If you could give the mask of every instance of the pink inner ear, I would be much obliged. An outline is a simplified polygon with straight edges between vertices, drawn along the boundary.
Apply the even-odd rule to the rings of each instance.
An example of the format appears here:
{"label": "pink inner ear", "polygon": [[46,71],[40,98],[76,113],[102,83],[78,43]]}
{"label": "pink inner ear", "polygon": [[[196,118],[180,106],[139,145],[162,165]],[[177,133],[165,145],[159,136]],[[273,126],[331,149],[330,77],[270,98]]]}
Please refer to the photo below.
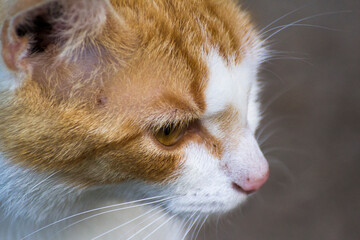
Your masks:
{"label": "pink inner ear", "polygon": [[2,56],[4,60],[5,63],[10,70],[17,71],[22,70],[26,70],[27,67],[25,61],[23,57],[27,50],[28,44],[28,40],[25,38],[19,38],[14,31],[10,31],[10,26],[9,21],[5,21],[4,25],[3,26],[1,37],[2,45]]}

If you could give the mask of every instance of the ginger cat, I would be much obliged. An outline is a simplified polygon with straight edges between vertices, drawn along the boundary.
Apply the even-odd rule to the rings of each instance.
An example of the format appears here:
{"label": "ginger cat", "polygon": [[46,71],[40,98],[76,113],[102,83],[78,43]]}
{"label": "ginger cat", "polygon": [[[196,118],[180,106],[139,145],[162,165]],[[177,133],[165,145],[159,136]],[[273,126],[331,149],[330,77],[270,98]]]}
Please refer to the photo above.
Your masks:
{"label": "ginger cat", "polygon": [[1,48],[0,75],[0,239],[185,239],[194,224],[203,224],[208,216],[228,212],[243,203],[249,194],[260,188],[268,178],[269,167],[253,135],[259,123],[257,70],[266,54],[263,44],[251,22],[249,15],[229,0],[0,0]]}

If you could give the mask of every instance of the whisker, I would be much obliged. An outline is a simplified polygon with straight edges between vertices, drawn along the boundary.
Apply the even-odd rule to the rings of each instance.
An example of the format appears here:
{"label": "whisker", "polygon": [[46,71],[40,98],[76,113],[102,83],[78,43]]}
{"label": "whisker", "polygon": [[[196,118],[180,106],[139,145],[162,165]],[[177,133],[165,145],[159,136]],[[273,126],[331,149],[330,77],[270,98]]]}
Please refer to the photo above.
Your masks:
{"label": "whisker", "polygon": [[194,235],[198,227],[199,227],[200,221],[197,221],[197,222],[194,228],[194,231],[192,231],[191,238],[191,240],[193,240]]}
{"label": "whisker", "polygon": [[219,232],[219,228],[218,224],[219,226],[220,216],[218,216],[216,222],[216,230],[215,228],[216,234],[216,240],[220,239],[218,238],[219,234],[218,236]]}
{"label": "whisker", "polygon": [[[100,238],[120,228],[135,221],[140,218],[145,216],[150,213],[162,207],[162,205],[159,206],[154,208],[135,218],[114,228],[105,232],[100,235],[96,237],[91,239],[91,240],[95,240]],[[153,216],[152,214],[151,216]]]}
{"label": "whisker", "polygon": [[262,114],[267,111],[270,106],[286,93],[290,91],[292,89],[300,83],[295,83],[297,84],[294,84],[283,89],[276,94],[270,99],[268,101],[263,107],[262,110]]}
{"label": "whisker", "polygon": [[[196,213],[193,213],[192,215],[186,218],[187,219],[183,226],[185,228],[186,225],[191,221],[192,217],[194,217]],[[186,227],[186,229],[187,229],[187,228]]]}
{"label": "whisker", "polygon": [[273,54],[267,58],[264,62],[269,63],[271,62],[269,61],[273,61],[279,59],[297,60],[303,61],[307,60],[306,58],[302,57],[291,56],[282,54]]}
{"label": "whisker", "polygon": [[35,231],[31,233],[20,239],[21,240],[27,239],[28,238],[33,235],[38,233],[54,225],[65,221],[76,217],[80,216],[97,211],[106,209],[114,207],[117,207],[129,204],[132,204],[145,201],[161,198],[167,195],[162,195],[164,196],[159,196],[142,199],[132,201],[124,203],[116,204],[108,206],[98,208],[81,212],[67,217],[61,219],[42,227]]}
{"label": "whisker", "polygon": [[166,221],[156,228],[149,234],[142,240],[144,240],[148,239],[150,236],[162,227],[169,222],[174,218],[178,216],[178,214],[175,214]]}
{"label": "whisker", "polygon": [[[148,216],[133,227],[129,231],[128,230],[126,234],[132,234],[130,233],[134,230],[132,229],[137,229],[137,227],[142,225],[144,223],[148,221],[148,220],[153,218],[158,212],[157,212],[155,213],[154,213]],[[166,213],[166,210],[167,212],[170,208],[171,207],[167,207],[165,208],[161,211],[159,212],[162,213]]]}
{"label": "whisker", "polygon": [[[191,230],[194,225],[199,218],[201,214],[199,213],[197,217],[192,222],[189,226],[185,234],[181,240],[185,240],[185,239],[187,235]],[[190,219],[194,217],[193,216],[198,212],[195,212],[191,217]]]}
{"label": "whisker", "polygon": [[268,63],[271,61],[282,60],[286,60],[299,61],[306,64],[310,66],[314,66],[314,64],[309,61],[307,61],[307,59],[297,57],[293,57],[284,56],[280,57],[272,57],[267,60],[267,64]]}
{"label": "whisker", "polygon": [[184,227],[187,226],[186,229],[186,231],[183,231],[187,233],[189,230],[190,225],[191,225],[193,220],[195,220],[193,218],[196,214],[198,212],[193,213],[190,217],[188,217],[186,222],[185,223]]}
{"label": "whisker", "polygon": [[291,148],[287,148],[273,147],[275,148],[270,148],[265,150],[264,153],[265,155],[273,153],[273,152],[277,152],[281,151],[286,152],[299,153],[297,154],[307,155],[307,153],[305,153],[305,152],[298,149]]}
{"label": "whisker", "polygon": [[277,129],[273,129],[275,130],[270,131],[270,133],[269,133],[259,141],[258,140],[259,147],[260,145],[263,149],[264,148],[263,144],[267,141],[273,136],[274,136],[274,134],[279,132],[281,130]]}
{"label": "whisker", "polygon": [[[306,27],[311,27],[321,29],[332,31],[341,31],[343,30],[328,27],[319,25],[307,24],[293,24],[290,26]],[[263,33],[264,34],[266,34],[267,33],[275,30],[278,29],[289,26],[287,25],[280,25],[282,26],[278,26],[270,29]]]}
{"label": "whisker", "polygon": [[185,232],[185,228],[188,222],[190,221],[191,217],[192,216],[188,217],[184,217],[180,226],[181,230],[181,233],[184,233]]}
{"label": "whisker", "polygon": [[187,222],[190,218],[191,217],[186,217],[184,218],[183,219],[181,222],[180,227],[182,229],[184,229],[185,226]]}
{"label": "whisker", "polygon": [[[272,71],[264,67],[261,67],[262,70],[268,72],[274,76],[279,80],[281,80],[279,81],[283,84],[285,82],[279,75]],[[269,59],[269,60],[273,60],[271,59],[273,58]]]}
{"label": "whisker", "polygon": [[271,26],[276,23],[290,15],[303,9],[308,6],[306,5],[301,7],[300,7],[287,13],[273,21],[269,24],[263,28],[261,29],[259,33],[262,34],[263,32],[264,31]]}
{"label": "whisker", "polygon": [[270,55],[279,54],[295,54],[303,56],[308,56],[309,54],[307,53],[295,51],[290,51],[278,50],[270,49],[272,50],[268,50],[268,52]]}
{"label": "whisker", "polygon": [[275,118],[269,121],[262,126],[261,127],[257,132],[255,136],[256,136],[257,141],[260,142],[260,141],[263,136],[262,136],[265,131],[269,129],[268,128],[275,124],[280,122],[286,120],[294,118],[294,116],[280,116],[282,117]]}
{"label": "whisker", "polygon": [[[293,174],[288,166],[283,162],[276,158],[270,158],[269,161],[269,163],[272,169],[277,170],[275,169],[279,169],[281,173],[283,173],[286,178],[290,184],[294,184],[295,180],[294,178],[294,174]],[[284,186],[285,186],[283,179],[282,181],[277,182],[279,185]],[[279,176],[279,174],[275,174],[277,175],[278,178]],[[273,181],[274,183],[274,180],[270,180]]]}
{"label": "whisker", "polygon": [[[164,213],[164,214],[155,219],[154,221],[144,227],[128,238],[127,239],[127,240],[131,240],[132,239],[137,235],[152,225],[158,221],[166,215],[168,213]],[[175,214],[174,216],[176,216]]]}
{"label": "whisker", "polygon": [[281,28],[273,33],[269,36],[262,41],[265,42],[283,30],[284,30],[294,25],[295,24],[311,19],[323,16],[339,14],[344,13],[349,13],[352,11],[338,11],[336,12],[330,12],[322,13],[318,14],[303,18],[299,20],[293,22],[289,24],[285,25]]}
{"label": "whisker", "polygon": [[75,222],[71,224],[59,231],[60,232],[70,228],[71,227],[80,223],[98,216],[113,212],[115,212],[123,210],[130,209],[138,207],[150,205],[156,203],[160,203],[166,201],[167,201],[174,198],[175,197],[170,197],[168,198],[151,202],[138,205],[126,207],[118,209],[115,209],[103,212],[96,214],[93,215],[80,220]]}
{"label": "whisker", "polygon": [[30,189],[27,193],[23,195],[22,199],[25,199],[27,195],[31,193],[39,186],[45,182],[58,173],[58,171],[57,171],[53,173],[49,175],[49,176],[42,180]]}
{"label": "whisker", "polygon": [[200,228],[199,228],[195,237],[195,240],[196,240],[199,234],[201,229],[205,223],[208,217],[208,214],[204,219],[201,225],[200,224]]}
{"label": "whisker", "polygon": [[[271,61],[276,60],[276,58],[283,58],[288,57],[286,58],[291,58],[294,60],[298,60],[307,63],[309,63],[304,60],[307,60],[309,55],[305,53],[302,53],[290,51],[269,50],[267,50],[267,55],[262,59],[260,63],[262,64],[266,63],[270,65]],[[273,48],[270,43],[267,44],[269,48]],[[298,55],[299,56],[294,56],[294,54]],[[264,69],[263,65],[261,68]],[[290,54],[292,55],[289,55]]]}

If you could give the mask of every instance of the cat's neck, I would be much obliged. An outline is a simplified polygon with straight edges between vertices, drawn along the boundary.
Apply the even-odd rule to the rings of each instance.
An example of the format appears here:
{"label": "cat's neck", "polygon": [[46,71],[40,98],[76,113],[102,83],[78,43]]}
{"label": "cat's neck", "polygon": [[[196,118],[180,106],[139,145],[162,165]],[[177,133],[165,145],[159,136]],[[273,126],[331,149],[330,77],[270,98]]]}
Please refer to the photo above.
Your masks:
{"label": "cat's neck", "polygon": [[[86,210],[117,204],[124,202],[120,197],[115,197],[109,193],[115,191],[122,192],[114,187],[104,188],[96,188],[84,190],[71,187],[61,183],[55,173],[48,175],[38,173],[33,171],[9,164],[7,159],[0,152],[0,200],[1,206],[0,219],[5,219],[0,225],[0,239],[20,239],[30,233],[35,231],[41,227],[58,220]],[[69,239],[90,239],[120,225],[124,225],[112,233],[114,237],[119,236],[130,236],[149,224],[149,228],[144,229],[141,234],[133,239],[141,239],[162,224],[166,225],[163,230],[159,229],[150,239],[177,239],[183,234],[179,225],[178,220],[172,219],[157,208],[145,206],[131,208],[132,205],[126,205],[119,210],[116,207],[90,213],[60,223],[42,231],[40,235],[35,235],[36,239],[54,239],[54,229],[58,231],[75,222],[85,218],[89,218],[88,220],[78,223],[75,228],[71,228],[63,233],[59,234],[59,239],[64,239],[64,236]],[[169,232],[172,234],[164,238]],[[173,231],[167,231],[171,227]],[[106,214],[98,214],[102,212]]]}
{"label": "cat's neck", "polygon": [[[2,207],[3,214],[7,215],[13,218],[18,218],[27,219],[40,222],[45,221],[50,216],[57,218],[64,214],[63,209],[57,213],[56,211],[59,207],[67,205],[70,202],[76,202],[77,198],[82,194],[81,190],[70,187],[64,184],[59,183],[55,173],[49,175],[38,173],[32,170],[23,168],[9,163],[4,154],[0,153],[0,180],[1,184],[0,193],[0,200]],[[52,201],[47,200],[52,198]]]}

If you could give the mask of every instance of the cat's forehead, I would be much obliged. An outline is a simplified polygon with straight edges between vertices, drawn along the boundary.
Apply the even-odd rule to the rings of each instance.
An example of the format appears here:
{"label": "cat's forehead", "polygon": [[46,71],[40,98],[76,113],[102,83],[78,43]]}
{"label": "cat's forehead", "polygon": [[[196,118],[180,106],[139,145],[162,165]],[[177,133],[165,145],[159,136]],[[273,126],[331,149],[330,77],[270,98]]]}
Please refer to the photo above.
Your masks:
{"label": "cat's forehead", "polygon": [[258,56],[254,53],[248,53],[238,65],[234,61],[229,63],[219,55],[217,51],[213,51],[206,57],[209,71],[209,75],[205,91],[205,98],[206,106],[205,117],[215,115],[230,107],[237,110],[242,115],[246,118],[251,87],[255,84],[258,64]]}
{"label": "cat's forehead", "polygon": [[[138,55],[138,60],[134,62],[130,71],[123,74],[131,83],[126,91],[131,93],[130,98],[133,98],[146,117],[164,109],[161,113],[165,114],[167,108],[169,112],[186,113],[212,115],[231,106],[245,112],[248,93],[253,77],[253,72],[256,67],[247,55],[257,47],[257,37],[247,14],[237,10],[231,2],[225,2],[219,7],[217,1],[186,1],[186,5],[179,1],[174,5],[165,4],[159,0],[149,2],[129,1],[112,1],[115,7],[122,15],[131,28],[136,29],[141,39],[141,51]],[[114,95],[124,86],[119,86],[113,89]],[[124,79],[119,75],[116,79]],[[233,24],[234,20],[238,23]]]}
{"label": "cat's forehead", "polygon": [[128,84],[123,81],[117,81],[110,88],[111,94],[109,96],[116,99],[114,101],[128,112],[132,112],[138,119],[142,118],[144,124],[161,125],[172,122],[210,117],[220,114],[230,108],[234,109],[245,118],[247,110],[248,99],[251,87],[256,78],[257,62],[248,57],[244,57],[240,63],[230,62],[223,58],[216,49],[208,53],[201,55],[201,60],[204,65],[203,70],[195,79],[191,70],[189,70],[185,64],[181,67],[169,64],[160,66],[154,63],[152,67],[157,68],[152,71],[138,69],[137,73],[132,74]]}

